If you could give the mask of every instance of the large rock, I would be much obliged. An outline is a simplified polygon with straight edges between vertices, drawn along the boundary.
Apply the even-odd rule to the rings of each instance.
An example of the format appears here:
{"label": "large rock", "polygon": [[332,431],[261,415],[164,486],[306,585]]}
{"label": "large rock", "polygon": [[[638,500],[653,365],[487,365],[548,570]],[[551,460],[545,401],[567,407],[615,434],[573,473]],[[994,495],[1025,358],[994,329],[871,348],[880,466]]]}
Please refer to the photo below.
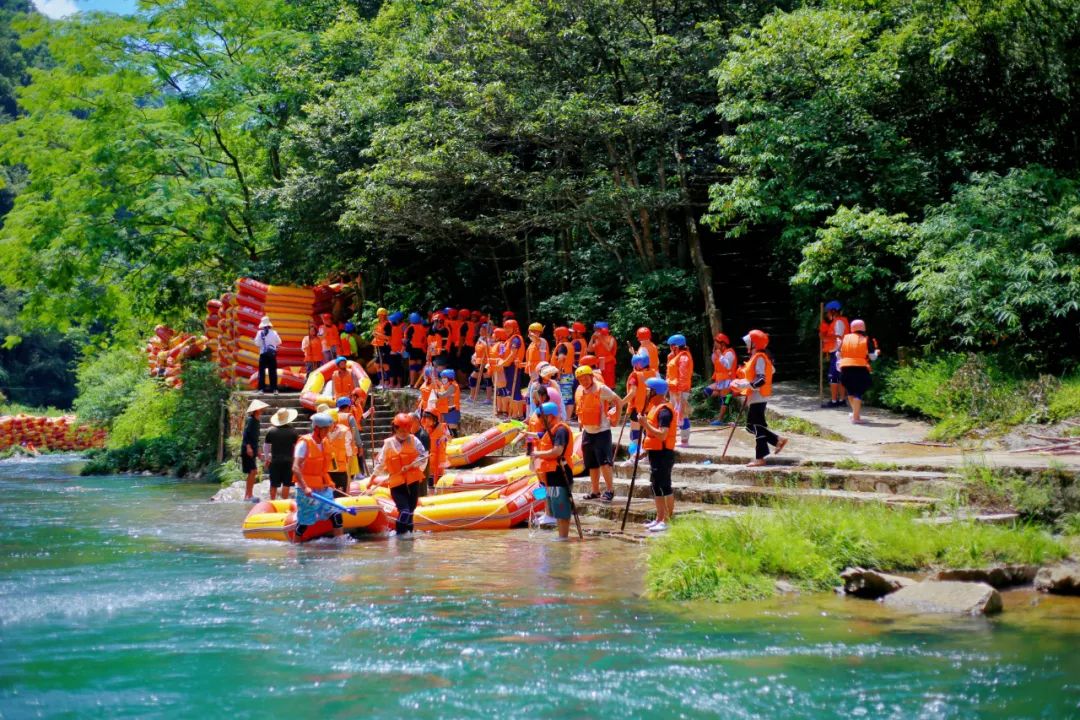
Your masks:
{"label": "large rock", "polygon": [[[243,498],[246,484],[245,481],[236,481],[230,485],[222,488],[215,493],[211,498],[211,502],[243,502]],[[253,496],[265,499],[269,499],[269,493],[270,485],[268,479],[255,484],[253,488]]]}
{"label": "large rock", "polygon": [[1002,611],[1002,600],[1000,594],[992,587],[984,583],[971,583],[947,581],[924,581],[904,588],[885,597],[883,601],[885,605],[897,609],[916,612],[974,615],[992,614]]}
{"label": "large rock", "polygon": [[911,585],[916,584],[914,580],[904,577],[884,573],[859,567],[853,567],[843,571],[840,576],[844,581],[844,594],[866,599],[877,599]]}
{"label": "large rock", "polygon": [[1072,563],[1062,563],[1055,566],[1045,567],[1039,570],[1034,580],[1035,588],[1042,592],[1070,595],[1080,595],[1080,564]]}
{"label": "large rock", "polygon": [[951,581],[985,583],[997,589],[1028,584],[1034,581],[1039,568],[1033,565],[1020,565],[1005,564],[983,569],[973,568],[950,569],[937,572],[933,579],[940,581]]}

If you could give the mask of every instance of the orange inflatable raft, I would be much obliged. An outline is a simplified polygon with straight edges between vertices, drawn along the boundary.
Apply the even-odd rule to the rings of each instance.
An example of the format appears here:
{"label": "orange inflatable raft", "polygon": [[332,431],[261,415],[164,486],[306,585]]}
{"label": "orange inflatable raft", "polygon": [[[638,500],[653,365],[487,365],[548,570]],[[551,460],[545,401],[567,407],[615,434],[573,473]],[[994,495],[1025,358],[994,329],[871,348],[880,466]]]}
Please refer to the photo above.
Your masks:
{"label": "orange inflatable raft", "polygon": [[[309,374],[300,395],[300,402],[303,407],[313,411],[321,404],[326,404],[332,407],[335,405],[335,398],[324,393],[334,372],[337,368],[335,362],[331,361],[324,364]],[[371,387],[371,380],[360,364],[350,360],[346,362],[348,369],[357,373],[360,378],[360,387],[364,396],[355,402],[359,405],[364,404]]]}
{"label": "orange inflatable raft", "polygon": [[[242,528],[245,538],[284,541],[295,541],[296,511],[295,500],[280,500],[262,501],[253,506],[244,520]],[[343,529],[348,533],[381,533],[392,527],[392,521],[386,512],[391,509],[396,518],[396,509],[392,504],[378,497],[362,496],[337,499],[339,505],[357,509],[356,515],[343,513]],[[327,518],[308,527],[301,541],[307,541],[332,534],[332,524]]]}
{"label": "orange inflatable raft", "polygon": [[450,441],[447,446],[447,461],[450,467],[462,467],[472,464],[515,441],[525,429],[525,425],[519,421],[504,421],[482,433],[455,439]]}

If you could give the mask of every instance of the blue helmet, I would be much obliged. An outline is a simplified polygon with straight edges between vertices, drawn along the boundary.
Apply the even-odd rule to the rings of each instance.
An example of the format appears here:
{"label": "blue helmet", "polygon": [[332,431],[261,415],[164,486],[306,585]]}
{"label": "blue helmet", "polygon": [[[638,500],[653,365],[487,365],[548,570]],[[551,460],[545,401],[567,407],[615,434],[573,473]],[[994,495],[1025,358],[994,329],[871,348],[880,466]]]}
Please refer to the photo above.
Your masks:
{"label": "blue helmet", "polygon": [[315,413],[311,418],[312,426],[315,427],[327,428],[332,426],[334,422],[333,418],[328,413]]}
{"label": "blue helmet", "polygon": [[648,367],[650,363],[650,357],[646,354],[639,353],[632,356],[631,361],[633,367],[638,369]]}
{"label": "blue helmet", "polygon": [[645,383],[646,387],[659,395],[667,394],[669,387],[667,381],[663,379],[654,377],[647,379]]}
{"label": "blue helmet", "polygon": [[450,369],[443,369],[439,374],[440,377],[447,379],[455,379],[456,375],[455,371]]}
{"label": "blue helmet", "polygon": [[345,332],[349,332],[350,333],[354,331],[355,327],[354,323],[350,322],[346,322],[344,326],[344,328]]}
{"label": "blue helmet", "polygon": [[667,344],[672,346],[679,347],[686,347],[686,338],[681,334],[676,334],[669,337]]}
{"label": "blue helmet", "polygon": [[337,356],[335,359],[335,363],[338,364],[345,362],[347,362],[347,358],[344,356]]}
{"label": "blue helmet", "polygon": [[337,408],[340,409],[352,406],[352,400],[348,397],[342,397],[337,399],[336,404]]}
{"label": "blue helmet", "polygon": [[559,409],[555,402],[545,402],[536,408],[536,414],[541,415],[548,415],[555,416],[559,414]]}
{"label": "blue helmet", "polygon": [[837,311],[841,310],[842,306],[840,302],[836,300],[832,300],[825,304],[824,309],[828,311],[831,310]]}
{"label": "blue helmet", "polygon": [[388,316],[389,321],[393,324],[401,323],[405,316],[403,312],[398,311],[393,313]]}
{"label": "blue helmet", "polygon": [[410,323],[414,323],[414,324],[422,322],[422,318],[419,314],[415,312],[411,312],[408,317]]}
{"label": "blue helmet", "polygon": [[594,329],[609,329],[609,323],[605,321],[598,321],[593,324]]}

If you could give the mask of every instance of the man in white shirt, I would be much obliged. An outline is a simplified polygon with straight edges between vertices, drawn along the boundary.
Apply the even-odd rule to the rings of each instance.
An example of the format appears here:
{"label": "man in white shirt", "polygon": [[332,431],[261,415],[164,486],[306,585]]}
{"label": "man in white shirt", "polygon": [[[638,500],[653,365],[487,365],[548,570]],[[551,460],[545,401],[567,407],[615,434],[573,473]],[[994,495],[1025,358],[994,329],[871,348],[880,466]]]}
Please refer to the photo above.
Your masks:
{"label": "man in white shirt", "polygon": [[255,343],[259,351],[258,388],[259,393],[265,393],[267,386],[263,372],[269,374],[269,391],[274,394],[278,394],[277,385],[277,371],[276,352],[282,341],[278,333],[273,328],[269,316],[263,316],[260,321],[259,328],[255,338]]}

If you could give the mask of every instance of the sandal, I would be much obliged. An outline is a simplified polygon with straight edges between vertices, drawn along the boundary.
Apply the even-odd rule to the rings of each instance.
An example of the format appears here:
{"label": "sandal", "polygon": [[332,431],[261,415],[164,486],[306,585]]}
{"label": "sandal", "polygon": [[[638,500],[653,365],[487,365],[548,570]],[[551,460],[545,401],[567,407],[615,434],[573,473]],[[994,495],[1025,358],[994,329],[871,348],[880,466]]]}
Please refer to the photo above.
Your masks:
{"label": "sandal", "polygon": [[593,500],[601,498],[601,493],[593,493],[591,492],[582,496],[582,500]]}

